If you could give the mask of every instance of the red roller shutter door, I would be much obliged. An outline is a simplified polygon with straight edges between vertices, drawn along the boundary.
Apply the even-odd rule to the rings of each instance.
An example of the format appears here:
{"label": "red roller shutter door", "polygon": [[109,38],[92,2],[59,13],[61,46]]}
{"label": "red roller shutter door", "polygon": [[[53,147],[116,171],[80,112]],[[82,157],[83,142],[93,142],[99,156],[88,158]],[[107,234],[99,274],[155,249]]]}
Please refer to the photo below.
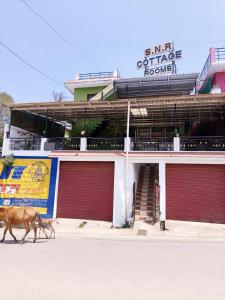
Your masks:
{"label": "red roller shutter door", "polygon": [[195,221],[218,223],[225,223],[225,166],[221,165],[206,165],[172,164],[168,164],[166,167],[166,218],[174,220]]}
{"label": "red roller shutter door", "polygon": [[110,162],[61,162],[60,165],[59,186],[57,208],[57,217],[68,218],[97,220],[112,221],[113,207],[113,197],[114,175],[114,163]]}

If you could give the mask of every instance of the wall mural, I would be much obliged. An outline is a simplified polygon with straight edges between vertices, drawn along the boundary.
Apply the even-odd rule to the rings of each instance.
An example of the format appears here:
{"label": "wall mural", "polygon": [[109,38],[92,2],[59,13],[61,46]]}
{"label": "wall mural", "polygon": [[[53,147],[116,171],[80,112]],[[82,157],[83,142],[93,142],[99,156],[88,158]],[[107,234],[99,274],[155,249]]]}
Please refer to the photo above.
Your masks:
{"label": "wall mural", "polygon": [[57,165],[58,161],[57,158],[49,159],[51,158],[16,158],[13,163],[13,165],[7,166],[2,164],[0,159],[0,206],[32,206],[36,208],[43,217],[49,218],[53,218],[53,210],[55,193],[55,189],[57,170]]}

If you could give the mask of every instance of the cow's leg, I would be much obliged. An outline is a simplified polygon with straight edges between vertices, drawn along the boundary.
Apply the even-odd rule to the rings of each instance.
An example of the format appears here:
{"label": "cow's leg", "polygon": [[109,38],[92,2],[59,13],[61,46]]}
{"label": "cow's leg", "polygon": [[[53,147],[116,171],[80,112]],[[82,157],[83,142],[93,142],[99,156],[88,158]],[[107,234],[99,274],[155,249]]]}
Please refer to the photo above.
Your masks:
{"label": "cow's leg", "polygon": [[55,240],[55,230],[53,226],[52,225],[50,226],[51,230],[50,239],[52,235],[53,233],[53,237]]}
{"label": "cow's leg", "polygon": [[45,228],[43,228],[43,231],[45,235],[46,239],[48,239],[49,238],[46,232]]}
{"label": "cow's leg", "polygon": [[23,241],[24,243],[26,237],[30,231],[29,223],[24,223],[24,226],[26,231],[21,241],[21,244],[23,244]]}
{"label": "cow's leg", "polygon": [[8,230],[8,224],[5,224],[5,227],[2,240],[0,241],[3,242],[4,242],[6,234]]}
{"label": "cow's leg", "polygon": [[[34,238],[33,242],[35,243],[37,239],[37,227],[34,220],[33,222],[32,220],[32,226],[34,230]],[[40,232],[39,234],[39,239],[40,237]]]}
{"label": "cow's leg", "polygon": [[51,232],[49,238],[51,239],[53,231],[52,227],[51,229]]}
{"label": "cow's leg", "polygon": [[14,240],[17,242],[17,240],[12,231],[12,225],[11,225],[7,228],[9,228],[9,231]]}

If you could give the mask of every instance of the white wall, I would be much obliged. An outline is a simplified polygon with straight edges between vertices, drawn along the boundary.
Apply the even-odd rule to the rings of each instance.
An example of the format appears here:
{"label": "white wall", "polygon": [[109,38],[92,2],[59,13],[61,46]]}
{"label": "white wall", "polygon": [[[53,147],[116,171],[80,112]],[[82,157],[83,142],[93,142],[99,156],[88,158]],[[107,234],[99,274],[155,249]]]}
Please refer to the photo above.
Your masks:
{"label": "white wall", "polygon": [[[133,184],[135,181],[137,187],[140,165],[131,163],[129,164],[128,179],[128,189],[127,206],[126,203],[125,190],[126,184],[126,174],[125,161],[125,157],[120,157],[113,155],[113,156],[105,154],[101,154],[101,156],[96,155],[96,156],[86,154],[85,157],[81,153],[81,156],[76,155],[72,156],[62,157],[59,156],[59,162],[62,161],[114,161],[114,181],[113,204],[113,220],[112,222],[114,227],[120,227],[124,225],[126,221],[126,206],[127,208],[127,214],[129,217],[132,210],[133,196]],[[57,193],[57,189],[56,191],[55,204],[55,208],[54,215],[56,215]],[[58,177],[60,170],[59,168]]]}
{"label": "white wall", "polygon": [[166,219],[166,166],[165,162],[161,161],[159,163],[159,177],[160,195],[160,221],[165,221]]}
{"label": "white wall", "polygon": [[7,138],[7,133],[9,130],[9,126],[7,123],[4,128],[4,135],[3,139],[2,152],[2,156],[4,156],[8,154],[9,154],[10,150],[10,140],[11,139]]}
{"label": "white wall", "polygon": [[[133,193],[133,184],[135,181],[137,188],[140,165],[148,163],[154,163],[159,164],[159,173],[160,195],[160,209],[161,213],[160,220],[162,221],[166,219],[166,164],[168,163],[215,164],[225,164],[225,155],[215,154],[210,157],[204,157],[203,155],[197,156],[195,153],[191,158],[189,152],[187,156],[182,156],[182,154],[177,154],[173,156],[170,154],[152,154],[148,156],[135,155],[129,156],[128,173],[128,187],[127,200],[126,197],[126,158],[119,153],[91,153],[85,152],[74,153],[68,154],[64,153],[60,154],[50,154],[49,157],[58,157],[60,161],[110,161],[114,162],[114,184],[113,207],[113,227],[120,227],[124,225],[126,220],[126,208],[128,217],[132,211]],[[56,190],[54,215],[56,214],[57,194]]]}
{"label": "white wall", "polygon": [[125,197],[125,168],[124,159],[116,159],[114,163],[114,185],[113,206],[113,226],[116,227],[121,227],[125,222],[125,212],[126,214],[125,207],[126,200]]}
{"label": "white wall", "polygon": [[126,222],[127,217],[129,222],[132,211],[133,197],[133,184],[135,184],[137,190],[138,179],[139,175],[140,165],[138,164],[129,163],[128,168],[128,182],[127,197],[126,194],[126,171],[125,158],[121,158],[114,161],[114,185],[113,208],[113,227],[119,227],[123,226]]}
{"label": "white wall", "polygon": [[10,138],[29,138],[38,137],[38,135],[22,129],[11,125],[10,128]]}
{"label": "white wall", "polygon": [[[10,147],[10,138],[18,138],[22,139],[31,138],[37,137],[36,138],[40,137],[40,136],[16,127],[14,126],[10,126],[6,123],[4,131],[4,135],[2,151],[2,156],[5,156],[9,154],[9,153],[13,153],[14,156],[47,156],[51,152],[49,151],[44,151],[44,143],[45,143],[47,139],[42,137],[41,142],[40,150],[11,150]],[[7,138],[7,131],[8,133],[10,129],[10,136],[11,137]]]}
{"label": "white wall", "polygon": [[137,188],[139,176],[140,166],[140,164],[129,163],[128,178],[128,185],[127,202],[127,215],[129,219],[127,220],[131,221],[130,217],[132,213],[132,208],[134,199],[133,198],[133,185],[135,182],[135,196],[136,194]]}

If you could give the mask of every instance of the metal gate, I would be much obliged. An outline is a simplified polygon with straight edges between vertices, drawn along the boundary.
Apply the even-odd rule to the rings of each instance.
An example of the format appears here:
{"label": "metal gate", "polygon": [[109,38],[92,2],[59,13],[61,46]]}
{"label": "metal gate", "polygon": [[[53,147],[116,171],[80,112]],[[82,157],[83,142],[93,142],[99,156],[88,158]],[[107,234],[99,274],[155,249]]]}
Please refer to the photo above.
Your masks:
{"label": "metal gate", "polygon": [[61,162],[60,165],[59,186],[57,208],[57,217],[67,218],[86,219],[97,220],[112,221],[113,209],[113,198],[114,176],[114,162]]}
{"label": "metal gate", "polygon": [[179,164],[168,164],[166,168],[166,218],[168,219],[190,221],[210,222],[219,223],[225,223],[225,165],[211,165]]}

